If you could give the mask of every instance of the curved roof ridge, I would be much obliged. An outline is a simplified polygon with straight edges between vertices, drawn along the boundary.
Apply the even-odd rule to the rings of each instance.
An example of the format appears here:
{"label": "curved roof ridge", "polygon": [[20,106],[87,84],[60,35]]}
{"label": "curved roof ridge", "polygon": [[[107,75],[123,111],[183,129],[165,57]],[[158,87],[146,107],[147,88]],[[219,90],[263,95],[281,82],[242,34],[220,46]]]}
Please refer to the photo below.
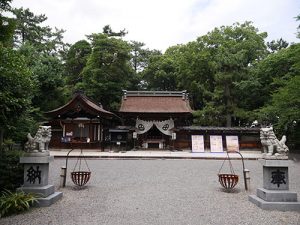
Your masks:
{"label": "curved roof ridge", "polygon": [[84,103],[86,106],[91,108],[91,111],[93,111],[94,109],[95,113],[94,112],[95,116],[97,113],[102,114],[109,116],[111,116],[115,115],[115,114],[109,111],[105,110],[90,99],[84,94],[80,92],[78,92],[74,94],[73,98],[64,105],[51,111],[45,112],[46,115],[51,116],[57,116],[64,113],[68,110],[69,107],[73,107],[72,108],[75,106],[72,106],[76,100]]}

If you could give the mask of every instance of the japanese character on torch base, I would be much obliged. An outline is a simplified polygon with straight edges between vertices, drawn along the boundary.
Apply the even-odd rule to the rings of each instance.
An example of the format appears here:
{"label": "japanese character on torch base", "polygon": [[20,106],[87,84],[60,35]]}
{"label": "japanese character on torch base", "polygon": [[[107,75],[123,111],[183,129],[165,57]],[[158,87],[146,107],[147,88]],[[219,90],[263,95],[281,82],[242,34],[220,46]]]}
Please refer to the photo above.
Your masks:
{"label": "japanese character on torch base", "polygon": [[300,202],[297,201],[297,193],[289,191],[289,178],[288,169],[289,161],[285,159],[261,159],[259,160],[263,167],[263,188],[258,188],[256,195],[250,195],[248,200],[265,210],[291,211],[300,211]]}
{"label": "japanese character on torch base", "polygon": [[49,163],[54,160],[54,157],[49,155],[48,148],[44,140],[50,141],[51,135],[51,131],[50,127],[47,127],[48,132],[44,132],[45,134],[43,140],[35,138],[28,137],[28,142],[26,148],[27,152],[20,159],[20,163],[24,163],[24,185],[17,190],[22,191],[26,193],[34,193],[40,196],[35,206],[42,207],[49,206],[58,200],[62,197],[62,192],[55,192],[54,186],[48,183],[49,171]]}

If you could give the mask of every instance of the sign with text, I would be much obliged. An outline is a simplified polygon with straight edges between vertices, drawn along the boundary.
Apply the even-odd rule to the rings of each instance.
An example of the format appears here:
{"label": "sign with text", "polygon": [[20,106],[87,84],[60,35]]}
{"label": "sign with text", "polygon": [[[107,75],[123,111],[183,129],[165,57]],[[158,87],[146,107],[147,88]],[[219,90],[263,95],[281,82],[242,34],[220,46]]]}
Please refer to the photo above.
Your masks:
{"label": "sign with text", "polygon": [[228,152],[233,151],[239,151],[239,143],[238,136],[226,136],[226,142],[227,150]]}
{"label": "sign with text", "polygon": [[210,146],[211,152],[223,152],[223,148],[222,137],[221,135],[211,135],[210,138]]}
{"label": "sign with text", "polygon": [[192,137],[192,152],[204,152],[204,139],[203,135],[194,135],[190,136]]}

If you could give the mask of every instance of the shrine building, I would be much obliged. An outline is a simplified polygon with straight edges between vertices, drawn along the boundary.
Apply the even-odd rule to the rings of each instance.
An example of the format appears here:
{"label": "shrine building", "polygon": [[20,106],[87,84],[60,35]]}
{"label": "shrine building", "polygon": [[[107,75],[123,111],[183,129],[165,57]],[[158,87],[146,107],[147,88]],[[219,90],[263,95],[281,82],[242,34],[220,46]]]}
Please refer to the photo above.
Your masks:
{"label": "shrine building", "polygon": [[187,91],[126,91],[125,89],[122,99],[121,106],[119,110],[119,114],[126,126],[134,127],[133,138],[136,139],[135,147],[146,149],[168,149],[173,148],[175,144],[179,147],[181,143],[175,143],[177,131],[177,127],[191,125],[193,116],[189,101]]}
{"label": "shrine building", "polygon": [[50,120],[46,123],[52,127],[52,137],[50,143],[51,148],[95,148],[104,149],[104,138],[109,127],[113,126],[113,120],[118,117],[113,113],[103,109],[101,105],[94,102],[81,92],[76,92],[70,101],[61,107],[45,113],[45,116]]}
{"label": "shrine building", "polygon": [[90,99],[81,92],[76,92],[71,100],[61,107],[45,113],[49,121],[44,125],[50,125],[52,128],[52,135],[50,147],[54,149],[74,148],[91,149],[99,149],[103,151],[119,151],[136,149],[143,150],[173,150],[199,152],[222,152],[226,150],[260,150],[261,146],[259,136],[259,128],[239,127],[215,127],[193,126],[193,117],[188,95],[187,91],[128,91],[124,90],[119,110],[115,113],[107,111],[103,107]]}
{"label": "shrine building", "polygon": [[128,137],[133,137],[134,149],[141,149],[145,150],[149,149],[172,150],[189,150],[197,152],[221,152],[229,149],[238,150],[260,150],[259,128],[235,127],[214,127],[192,126],[193,119],[192,110],[190,106],[188,94],[186,91],[124,91],[118,115],[123,119],[123,126],[128,129]]}

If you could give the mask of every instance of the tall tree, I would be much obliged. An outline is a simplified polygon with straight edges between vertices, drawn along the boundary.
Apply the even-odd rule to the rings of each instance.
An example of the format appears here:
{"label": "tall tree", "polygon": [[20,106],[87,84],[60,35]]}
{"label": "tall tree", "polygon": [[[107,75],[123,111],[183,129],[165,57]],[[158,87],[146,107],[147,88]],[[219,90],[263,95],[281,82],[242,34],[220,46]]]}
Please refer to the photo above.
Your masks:
{"label": "tall tree", "polygon": [[269,56],[264,60],[260,64],[257,68],[257,75],[262,87],[257,94],[264,96],[264,101],[260,108],[258,115],[261,121],[266,121],[273,124],[281,133],[287,133],[293,134],[292,130],[296,122],[298,133],[300,132],[299,128],[299,99],[300,97],[297,85],[299,85],[300,69],[300,44],[294,44],[286,49],[283,49]]}
{"label": "tall tree", "polygon": [[84,90],[86,94],[102,104],[105,107],[112,110],[117,109],[122,93],[122,89],[127,89],[130,85],[134,74],[130,64],[130,47],[128,43],[119,38],[110,37],[106,34],[99,33],[89,36],[92,42],[92,52],[88,59],[87,64],[82,73],[83,77],[83,83],[77,87]]}
{"label": "tall tree", "polygon": [[11,0],[1,0],[0,3],[0,42],[5,46],[12,46],[13,43],[12,38],[14,32],[15,26],[15,22],[12,18],[8,18],[8,17],[3,15],[3,12],[7,12],[11,10],[10,4]]}
{"label": "tall tree", "polygon": [[215,86],[213,93],[213,99],[208,106],[213,105],[218,111],[220,121],[222,125],[224,120],[226,126],[232,126],[232,118],[237,117],[241,109],[238,106],[236,95],[236,84],[244,80],[248,79],[249,73],[249,68],[264,57],[266,53],[266,47],[263,39],[267,36],[266,33],[259,33],[257,28],[255,28],[249,21],[242,24],[237,23],[232,26],[223,26],[219,28],[216,28],[211,32],[197,39],[198,44],[205,47],[213,57],[213,60],[215,64],[215,70],[213,76],[214,76]]}
{"label": "tall tree", "polygon": [[152,90],[163,91],[168,91],[175,90],[177,89],[176,76],[176,68],[174,62],[171,58],[166,55],[165,55],[159,54],[161,55],[155,55],[151,56],[149,62],[149,66],[142,72],[144,80],[147,82],[147,88]]}
{"label": "tall tree", "polygon": [[0,42],[0,147],[3,141],[4,132],[9,130],[14,127],[18,120],[26,111],[30,109],[33,92],[35,85],[34,80],[30,71],[27,67],[24,59],[17,51],[10,48],[5,48]]}
{"label": "tall tree", "polygon": [[149,62],[151,56],[156,55],[160,55],[161,53],[157,50],[149,50],[147,47],[145,50],[145,44],[141,42],[135,41],[131,41],[130,45],[131,45],[132,50],[131,51],[131,61],[134,71],[137,73],[141,72],[148,66]]}
{"label": "tall tree", "polygon": [[66,58],[65,68],[66,68],[67,83],[72,86],[76,85],[78,82],[82,82],[82,74],[81,74],[83,70],[86,65],[88,58],[92,51],[92,49],[90,43],[85,40],[81,40],[72,45],[68,51]]}
{"label": "tall tree", "polygon": [[[247,91],[255,90],[255,92],[249,92],[256,95],[256,109],[268,104],[271,98],[272,93],[276,91],[280,88],[284,86],[287,81],[296,76],[300,73],[300,44],[294,44],[287,48],[279,51],[275,53],[269,55],[253,68],[252,73],[253,71],[252,81],[258,84],[257,89],[253,89],[254,85]],[[245,93],[240,93],[240,96],[247,100],[244,102],[247,104],[252,104],[246,99],[250,99],[245,96],[247,92],[245,90],[241,90]]]}
{"label": "tall tree", "polygon": [[16,26],[14,38],[15,40],[15,45],[20,46],[26,42],[28,42],[35,47],[38,51],[54,55],[55,54],[59,56],[63,55],[68,45],[63,42],[63,36],[64,30],[55,28],[54,30],[48,26],[43,26],[43,22],[47,21],[47,17],[43,14],[37,16],[28,9],[20,8],[18,9],[13,9],[12,11],[16,17]]}
{"label": "tall tree", "polygon": [[30,67],[34,77],[37,82],[38,86],[32,101],[34,107],[38,108],[42,111],[46,111],[54,108],[64,103],[64,93],[63,88],[65,84],[65,80],[63,76],[64,69],[63,64],[63,59],[65,56],[66,49],[68,45],[62,41],[64,31],[56,28],[54,30],[48,26],[43,26],[43,23],[48,19],[44,14],[36,15],[28,9],[19,8],[12,10],[16,17],[16,29],[14,37],[16,47],[19,51],[25,57],[28,67]]}

